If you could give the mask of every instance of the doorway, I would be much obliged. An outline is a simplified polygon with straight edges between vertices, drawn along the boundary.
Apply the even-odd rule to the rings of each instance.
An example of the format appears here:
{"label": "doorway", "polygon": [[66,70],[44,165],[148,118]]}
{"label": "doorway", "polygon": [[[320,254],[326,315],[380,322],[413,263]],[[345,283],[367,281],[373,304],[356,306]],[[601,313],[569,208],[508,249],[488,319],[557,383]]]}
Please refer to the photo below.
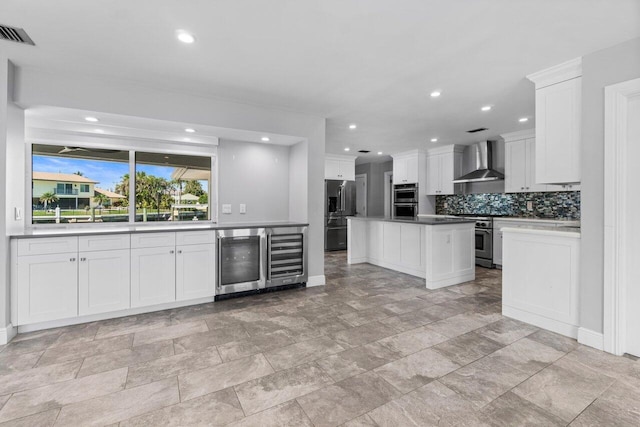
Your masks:
{"label": "doorway", "polygon": [[384,217],[391,217],[393,210],[393,202],[392,198],[393,190],[393,171],[384,172]]}
{"label": "doorway", "polygon": [[640,155],[640,78],[605,87],[605,176],[604,195],[605,199],[604,240],[604,350],[619,355],[626,353],[640,357],[640,285],[640,266],[637,261],[640,257],[640,225],[634,215],[640,208],[640,201],[637,195],[637,178],[635,171],[637,160]]}
{"label": "doorway", "polygon": [[361,216],[367,216],[367,174],[359,174],[355,176],[356,184],[356,215]]}

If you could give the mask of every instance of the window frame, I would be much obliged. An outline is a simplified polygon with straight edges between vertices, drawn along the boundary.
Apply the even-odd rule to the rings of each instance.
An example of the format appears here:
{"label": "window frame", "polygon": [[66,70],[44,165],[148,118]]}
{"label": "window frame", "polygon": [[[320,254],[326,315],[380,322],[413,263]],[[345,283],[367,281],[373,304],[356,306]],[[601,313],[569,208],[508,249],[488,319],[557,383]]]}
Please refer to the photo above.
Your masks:
{"label": "window frame", "polygon": [[109,140],[110,144],[80,143],[74,143],[74,147],[101,149],[115,149],[128,152],[129,176],[135,178],[129,180],[129,213],[127,222],[121,222],[61,224],[34,224],[32,205],[34,188],[33,187],[33,145],[63,146],[64,142],[54,141],[26,141],[25,158],[26,165],[24,217],[26,230],[81,230],[94,229],[99,230],[125,228],[129,230],[133,228],[156,227],[178,228],[180,227],[191,228],[195,225],[190,221],[179,222],[169,221],[136,222],[135,193],[136,152],[143,152],[172,155],[181,155],[205,157],[210,158],[211,166],[210,172],[209,201],[209,219],[198,221],[198,225],[206,224],[210,225],[217,224],[218,218],[218,193],[219,189],[218,176],[218,159],[217,146],[202,146],[161,143],[157,141],[150,141],[153,145],[142,144],[135,146],[120,140]]}

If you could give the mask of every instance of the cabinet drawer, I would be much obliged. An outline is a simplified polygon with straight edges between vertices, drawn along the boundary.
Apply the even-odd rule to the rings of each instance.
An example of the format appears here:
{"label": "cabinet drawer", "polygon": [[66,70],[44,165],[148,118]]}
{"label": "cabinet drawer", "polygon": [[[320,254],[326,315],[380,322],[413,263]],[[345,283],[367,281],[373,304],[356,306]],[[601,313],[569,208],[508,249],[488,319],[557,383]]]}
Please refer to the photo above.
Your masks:
{"label": "cabinet drawer", "polygon": [[79,236],[78,247],[80,252],[111,250],[128,249],[130,248],[130,234],[115,234],[113,235],[87,236]]}
{"label": "cabinet drawer", "polygon": [[176,234],[176,245],[191,245],[200,244],[215,243],[216,239],[214,230],[204,230],[200,231],[178,232]]}
{"label": "cabinet drawer", "polygon": [[149,248],[154,247],[175,246],[176,240],[176,232],[168,232],[166,233],[149,233],[131,234],[131,248]]}
{"label": "cabinet drawer", "polygon": [[18,256],[53,254],[78,252],[78,236],[71,236],[69,237],[58,237],[38,238],[20,239],[18,242]]}

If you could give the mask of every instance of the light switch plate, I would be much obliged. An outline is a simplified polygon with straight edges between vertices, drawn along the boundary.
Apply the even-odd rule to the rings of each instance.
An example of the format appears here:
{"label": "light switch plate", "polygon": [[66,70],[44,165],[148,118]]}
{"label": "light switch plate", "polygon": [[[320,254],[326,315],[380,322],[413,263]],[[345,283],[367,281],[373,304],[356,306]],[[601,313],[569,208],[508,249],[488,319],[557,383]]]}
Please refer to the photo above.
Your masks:
{"label": "light switch plate", "polygon": [[533,209],[533,205],[532,201],[528,201],[527,204],[527,210],[532,211]]}
{"label": "light switch plate", "polygon": [[222,213],[225,214],[231,214],[232,212],[232,205],[230,204],[223,204],[222,207]]}
{"label": "light switch plate", "polygon": [[444,202],[444,207],[445,209],[448,208],[448,202]]}
{"label": "light switch plate", "polygon": [[246,214],[246,204],[240,204],[239,207],[239,213],[242,214]]}
{"label": "light switch plate", "polygon": [[15,213],[14,217],[16,221],[21,220],[22,220],[22,209],[16,206],[14,211]]}

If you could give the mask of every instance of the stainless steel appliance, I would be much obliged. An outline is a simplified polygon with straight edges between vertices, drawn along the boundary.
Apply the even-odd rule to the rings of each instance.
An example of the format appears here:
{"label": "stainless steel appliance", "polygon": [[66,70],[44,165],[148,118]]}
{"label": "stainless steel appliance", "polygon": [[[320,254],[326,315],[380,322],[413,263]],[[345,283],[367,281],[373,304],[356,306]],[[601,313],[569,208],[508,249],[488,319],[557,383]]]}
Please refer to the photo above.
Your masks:
{"label": "stainless steel appliance", "polygon": [[306,283],[308,278],[307,263],[308,259],[307,252],[307,231],[308,227],[284,227],[280,228],[267,228],[267,274],[266,287],[272,287],[302,283]]}
{"label": "stainless steel appliance", "polygon": [[474,145],[475,159],[475,170],[453,180],[453,183],[462,183],[485,182],[491,181],[504,180],[504,174],[494,169],[493,168],[493,145],[496,141],[481,141]]}
{"label": "stainless steel appliance", "polygon": [[221,295],[239,292],[263,289],[266,284],[265,268],[266,242],[266,233],[264,228],[254,228],[250,229],[217,230],[217,254],[218,270],[217,295]]}
{"label": "stainless steel appliance", "polygon": [[393,216],[397,218],[416,218],[418,213],[418,188],[417,184],[403,184],[394,186],[394,197]]}
{"label": "stainless steel appliance", "polygon": [[351,181],[331,180],[325,180],[325,251],[343,250],[347,249],[347,221],[346,217],[355,215],[356,192],[355,182]]}
{"label": "stainless steel appliance", "polygon": [[475,263],[478,265],[489,268],[494,268],[493,259],[493,218],[486,216],[463,216],[463,217],[475,220]]}

